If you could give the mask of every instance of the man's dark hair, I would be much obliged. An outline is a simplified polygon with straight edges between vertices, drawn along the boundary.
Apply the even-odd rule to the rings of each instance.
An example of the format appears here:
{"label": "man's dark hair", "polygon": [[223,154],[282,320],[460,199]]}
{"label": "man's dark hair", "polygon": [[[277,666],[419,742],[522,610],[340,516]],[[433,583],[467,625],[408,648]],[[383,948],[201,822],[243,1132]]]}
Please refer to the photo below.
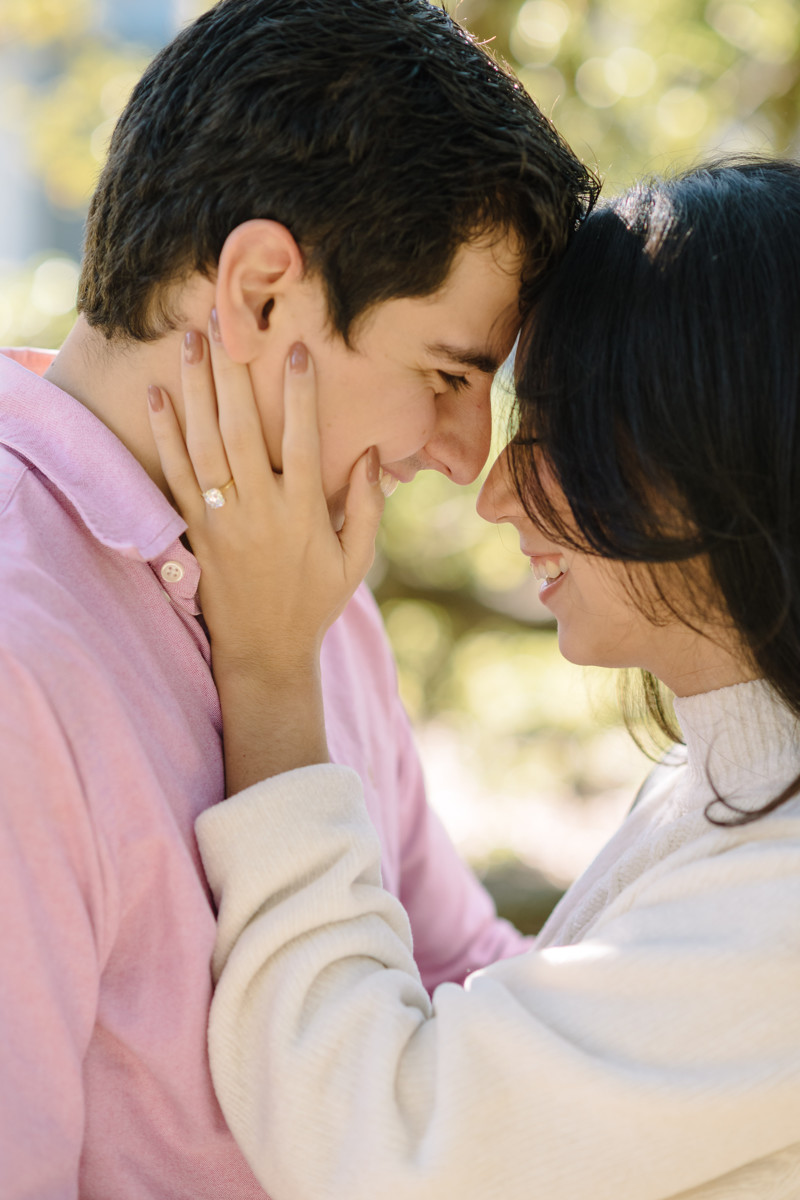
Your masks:
{"label": "man's dark hair", "polygon": [[274,219],[289,228],[303,253],[307,270],[323,280],[333,328],[347,340],[355,320],[378,301],[431,294],[445,282],[457,247],[489,230],[511,231],[521,242],[524,293],[535,287],[596,195],[597,183],[568,148],[519,83],[441,9],[420,0],[223,0],[165,46],[145,71],[116,127],[88,219],[78,309],[109,338],[154,339],[174,327],[177,314],[170,311],[169,288],[196,271],[213,276],[226,237],[234,227],[252,218]]}

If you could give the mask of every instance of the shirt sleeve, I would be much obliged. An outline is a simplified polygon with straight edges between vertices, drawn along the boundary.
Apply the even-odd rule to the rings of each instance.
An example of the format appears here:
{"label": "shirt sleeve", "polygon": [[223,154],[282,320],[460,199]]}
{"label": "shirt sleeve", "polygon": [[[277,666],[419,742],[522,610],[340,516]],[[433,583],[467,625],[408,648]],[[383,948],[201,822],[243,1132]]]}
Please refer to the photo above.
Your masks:
{"label": "shirt sleeve", "polygon": [[576,1200],[660,1200],[703,1184],[797,1141],[800,1023],[795,997],[800,987],[798,834],[655,871],[633,906],[612,905],[583,943],[523,954],[471,976],[465,988],[444,983],[430,1000],[413,959],[408,921],[401,905],[379,887],[379,846],[363,806],[358,778],[349,769],[322,765],[271,779],[202,814],[197,826],[203,860],[221,912],[214,968],[219,980],[211,1012],[209,1043],[214,1082],[229,1125],[263,1187],[283,1200],[371,1200],[382,1194],[396,1200]]}
{"label": "shirt sleeve", "polygon": [[84,1125],[83,1063],[95,1020],[100,970],[100,946],[103,936],[103,865],[70,746],[42,690],[26,670],[5,656],[0,658],[0,772],[0,878],[2,882],[2,970],[0,980],[0,1196],[34,1197],[38,1200],[69,1200],[78,1195],[78,1172]]}
{"label": "shirt sleeve", "polygon": [[422,769],[407,716],[398,697],[395,724],[395,744],[397,748],[402,831],[400,897],[411,924],[415,958],[425,987],[431,993],[442,981],[461,983],[470,972],[529,949],[533,943],[509,922],[497,916],[493,900],[455,848],[443,824],[428,802]]}

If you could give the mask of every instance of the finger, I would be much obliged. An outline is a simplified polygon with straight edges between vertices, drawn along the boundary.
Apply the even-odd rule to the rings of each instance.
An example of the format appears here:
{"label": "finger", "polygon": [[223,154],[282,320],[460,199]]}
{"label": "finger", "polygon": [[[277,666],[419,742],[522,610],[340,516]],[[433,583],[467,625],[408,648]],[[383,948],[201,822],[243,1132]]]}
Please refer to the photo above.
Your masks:
{"label": "finger", "polygon": [[198,513],[203,504],[197,479],[171,399],[165,390],[152,385],[148,390],[148,411],[152,433],[165,479],[175,502],[187,523]]}
{"label": "finger", "polygon": [[221,336],[216,310],[212,310],[209,325],[209,341],[211,365],[216,394],[216,413],[221,437],[231,474],[236,481],[237,489],[240,496],[248,493],[252,487],[262,487],[265,480],[272,481],[273,469],[248,366],[234,361],[228,354]]}
{"label": "finger", "polygon": [[322,487],[320,441],[318,420],[316,376],[312,359],[303,343],[298,342],[292,346],[286,363],[284,381],[284,428],[282,450],[284,481],[287,496],[296,504],[305,503],[306,507],[313,507],[325,502]]}
{"label": "finger", "polygon": [[184,337],[181,360],[181,379],[186,425],[186,446],[201,490],[224,487],[233,476],[223,442],[217,412],[217,396],[206,339],[196,330],[189,330]]}
{"label": "finger", "polygon": [[380,467],[377,449],[373,446],[355,465],[351,474],[345,506],[344,521],[339,536],[345,561],[345,568],[347,576],[354,586],[366,575],[374,558],[375,540],[386,500],[380,487]]}

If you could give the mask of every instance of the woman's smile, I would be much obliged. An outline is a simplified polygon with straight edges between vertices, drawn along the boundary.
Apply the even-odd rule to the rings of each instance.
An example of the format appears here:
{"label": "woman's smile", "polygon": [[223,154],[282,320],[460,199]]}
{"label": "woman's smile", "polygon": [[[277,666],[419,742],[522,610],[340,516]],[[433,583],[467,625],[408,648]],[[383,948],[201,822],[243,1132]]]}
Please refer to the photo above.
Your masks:
{"label": "woman's smile", "polygon": [[556,553],[545,555],[529,555],[532,570],[536,579],[549,583],[554,581],[569,570],[563,555]]}
{"label": "woman's smile", "polygon": [[535,578],[540,581],[539,599],[546,604],[548,600],[561,585],[569,569],[563,556],[559,554],[550,554],[545,556],[539,555],[530,556],[531,568]]}

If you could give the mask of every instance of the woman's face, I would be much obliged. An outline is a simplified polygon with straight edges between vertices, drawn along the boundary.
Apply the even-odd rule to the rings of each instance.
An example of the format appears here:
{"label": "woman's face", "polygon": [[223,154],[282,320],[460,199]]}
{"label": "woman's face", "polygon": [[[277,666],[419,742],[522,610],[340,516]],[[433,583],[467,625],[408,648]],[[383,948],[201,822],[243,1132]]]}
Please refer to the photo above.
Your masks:
{"label": "woman's face", "polygon": [[[656,624],[642,612],[630,594],[631,579],[627,565],[564,547],[548,540],[524,510],[511,480],[506,450],[494,464],[478,498],[477,511],[486,521],[511,524],[519,534],[521,551],[530,561],[533,572],[541,582],[539,597],[557,620],[560,652],[570,661],[582,665],[644,668],[659,678],[678,695],[687,695],[740,681],[751,676],[736,656],[719,644],[719,629],[712,639],[666,613]],[[550,498],[566,510],[566,502],[552,483],[549,487]],[[547,471],[540,468],[543,482],[547,484]]]}

